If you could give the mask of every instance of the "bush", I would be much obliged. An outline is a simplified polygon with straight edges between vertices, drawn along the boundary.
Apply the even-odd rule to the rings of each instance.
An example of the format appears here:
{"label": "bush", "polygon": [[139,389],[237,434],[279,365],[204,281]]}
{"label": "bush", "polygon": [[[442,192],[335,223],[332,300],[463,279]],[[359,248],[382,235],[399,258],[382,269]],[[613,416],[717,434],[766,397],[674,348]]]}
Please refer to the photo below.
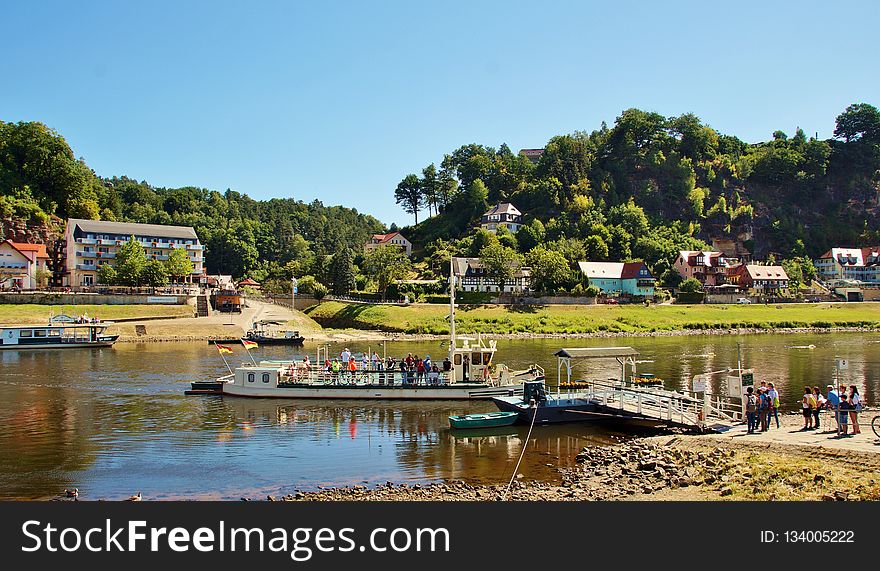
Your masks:
{"label": "bush", "polygon": [[326,286],[321,283],[316,281],[312,287],[311,293],[314,299],[319,300],[323,299],[325,297],[329,290]]}
{"label": "bush", "polygon": [[590,298],[594,298],[598,296],[600,292],[600,290],[597,286],[593,285],[590,285],[586,290],[586,296]]}
{"label": "bush", "polygon": [[679,289],[681,292],[690,293],[696,293],[702,291],[702,285],[697,279],[693,278],[689,278],[680,283]]}

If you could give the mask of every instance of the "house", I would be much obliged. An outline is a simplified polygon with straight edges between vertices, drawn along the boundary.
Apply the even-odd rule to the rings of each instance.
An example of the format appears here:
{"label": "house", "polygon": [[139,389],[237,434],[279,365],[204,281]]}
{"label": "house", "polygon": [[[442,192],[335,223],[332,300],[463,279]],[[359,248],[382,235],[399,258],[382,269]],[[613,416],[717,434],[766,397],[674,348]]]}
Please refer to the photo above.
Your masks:
{"label": "house", "polygon": [[367,253],[374,249],[384,246],[392,245],[397,246],[404,250],[407,256],[411,256],[412,250],[412,243],[397,231],[385,234],[375,234],[365,243],[364,252]]}
{"label": "house", "polygon": [[104,263],[112,265],[119,248],[133,236],[143,247],[148,259],[167,260],[172,248],[184,248],[193,264],[193,272],[185,281],[198,283],[204,274],[204,248],[200,243],[195,230],[191,227],[70,219],[65,230],[66,266],[66,285],[74,287],[97,285],[97,268]]}
{"label": "house", "polygon": [[777,265],[768,265],[744,264],[737,267],[739,268],[735,278],[735,283],[742,289],[753,289],[762,292],[768,292],[783,289],[787,289],[789,284],[789,278],[782,267]]}
{"label": "house", "polygon": [[225,275],[220,274],[216,275],[208,275],[204,277],[204,284],[209,288],[228,290],[235,290],[235,284],[231,275]]}
{"label": "house", "polygon": [[880,284],[880,246],[853,248],[833,248],[814,261],[819,277],[824,280],[850,280],[873,284]]}
{"label": "house", "polygon": [[238,287],[241,288],[248,287],[255,290],[260,290],[261,288],[260,283],[250,278],[246,278],[238,282]]}
{"label": "house", "polygon": [[542,148],[540,149],[521,149],[518,154],[527,158],[534,164],[538,163],[540,158],[546,150]]}
{"label": "house", "polygon": [[505,226],[511,233],[516,233],[522,225],[522,214],[516,207],[509,203],[499,203],[481,216],[480,223],[480,227],[490,232],[495,232],[499,226]]}
{"label": "house", "polygon": [[48,271],[47,265],[49,258],[45,245],[14,242],[9,240],[0,243],[0,289],[34,289],[38,287],[37,278],[37,270]]}
{"label": "house", "polygon": [[729,263],[734,260],[737,260],[744,263],[751,260],[751,252],[745,246],[742,241],[738,239],[718,237],[712,237],[712,250],[721,252],[726,261]]}
{"label": "house", "polygon": [[616,296],[646,298],[652,298],[655,294],[655,279],[651,274],[644,262],[594,262],[587,261],[578,263],[579,270],[589,279],[591,285],[598,287],[604,294],[611,296]]}
{"label": "house", "polygon": [[725,284],[725,276],[728,263],[722,252],[716,251],[680,251],[674,266],[676,270],[683,279],[695,278],[704,286],[716,286]]}
{"label": "house", "polygon": [[[488,277],[482,264],[480,258],[453,258],[453,274],[457,279],[460,290],[467,292],[500,292],[500,286],[496,280]],[[504,293],[529,293],[531,284],[531,267],[521,267],[516,270],[513,280],[504,283]]]}

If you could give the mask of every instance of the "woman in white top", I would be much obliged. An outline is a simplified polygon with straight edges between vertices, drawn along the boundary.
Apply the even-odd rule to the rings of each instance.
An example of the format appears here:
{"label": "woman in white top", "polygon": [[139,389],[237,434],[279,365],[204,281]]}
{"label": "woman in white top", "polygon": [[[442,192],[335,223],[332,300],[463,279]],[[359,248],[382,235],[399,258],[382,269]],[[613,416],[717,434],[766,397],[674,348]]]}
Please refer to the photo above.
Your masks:
{"label": "woman in white top", "polygon": [[862,408],[861,400],[858,389],[854,384],[849,387],[850,406],[852,407],[849,412],[850,419],[853,429],[853,434],[860,434],[860,428],[858,420],[858,415]]}

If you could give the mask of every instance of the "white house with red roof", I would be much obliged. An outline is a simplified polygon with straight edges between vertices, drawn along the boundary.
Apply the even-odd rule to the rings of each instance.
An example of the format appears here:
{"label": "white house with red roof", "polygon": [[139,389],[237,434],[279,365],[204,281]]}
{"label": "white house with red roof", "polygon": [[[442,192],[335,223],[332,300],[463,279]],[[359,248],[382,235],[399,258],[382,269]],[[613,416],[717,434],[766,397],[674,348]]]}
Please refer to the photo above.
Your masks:
{"label": "white house with red roof", "polygon": [[789,288],[789,278],[785,270],[781,266],[772,265],[744,264],[737,267],[736,272],[731,278],[741,289],[752,289],[764,292]]}
{"label": "white house with red roof", "polygon": [[852,280],[872,284],[880,284],[880,246],[858,248],[832,248],[813,262],[820,277],[824,280]]}
{"label": "white house with red roof", "polygon": [[0,243],[0,289],[35,289],[37,285],[37,270],[47,270],[48,255],[45,244],[18,243],[9,240]]}
{"label": "white house with red roof", "polygon": [[364,247],[365,254],[374,249],[385,246],[396,246],[401,248],[407,256],[411,256],[412,250],[412,243],[398,232],[393,232],[384,234],[374,234],[366,243]]}

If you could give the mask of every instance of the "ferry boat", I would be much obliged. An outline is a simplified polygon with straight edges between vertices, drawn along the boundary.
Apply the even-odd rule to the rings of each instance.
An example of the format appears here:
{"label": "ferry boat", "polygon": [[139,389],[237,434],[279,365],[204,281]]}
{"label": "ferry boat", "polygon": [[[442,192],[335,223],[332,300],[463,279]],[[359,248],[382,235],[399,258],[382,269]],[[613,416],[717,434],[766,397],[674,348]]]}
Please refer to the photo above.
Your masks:
{"label": "ferry boat", "polygon": [[66,323],[50,320],[49,325],[25,325],[0,327],[0,350],[68,349],[72,348],[109,347],[118,339],[118,335],[109,335],[104,333],[112,322],[86,323]]}
{"label": "ferry boat", "polygon": [[544,380],[544,371],[539,365],[533,365],[527,370],[513,372],[506,365],[494,363],[497,341],[456,335],[455,326],[454,275],[450,264],[450,339],[446,358],[440,371],[420,373],[397,368],[385,370],[371,365],[366,369],[332,371],[321,365],[330,358],[325,349],[323,354],[319,349],[316,362],[310,364],[305,361],[265,361],[243,364],[227,375],[216,380],[219,391],[214,391],[205,383],[193,382],[191,394],[203,394],[207,392],[219,392],[223,395],[265,398],[383,399],[488,399],[522,391],[522,382],[529,380]]}

